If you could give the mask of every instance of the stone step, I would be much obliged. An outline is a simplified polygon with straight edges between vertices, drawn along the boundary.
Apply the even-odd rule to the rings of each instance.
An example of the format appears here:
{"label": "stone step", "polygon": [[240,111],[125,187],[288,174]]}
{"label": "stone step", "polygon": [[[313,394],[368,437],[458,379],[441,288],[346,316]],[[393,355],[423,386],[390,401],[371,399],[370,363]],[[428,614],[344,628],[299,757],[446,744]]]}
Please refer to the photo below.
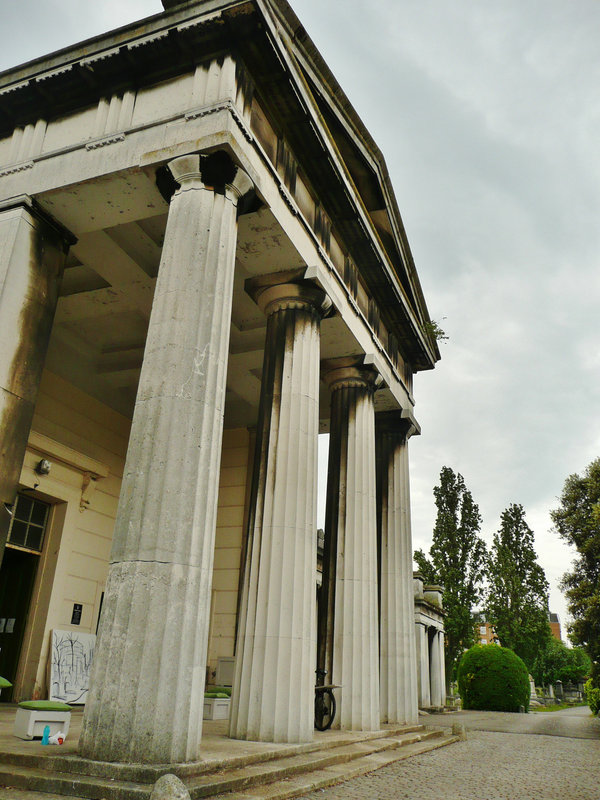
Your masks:
{"label": "stone step", "polygon": [[[220,770],[211,769],[199,775],[181,775],[193,800],[218,797],[227,800],[267,797],[294,797],[311,790],[313,786],[319,788],[374,769],[415,752],[455,741],[457,737],[445,737],[442,729],[424,730],[421,725],[398,732],[387,731],[366,735],[358,740],[330,740],[303,752],[283,753],[272,752],[273,757],[237,766],[222,765]],[[114,777],[61,772],[24,764],[1,764],[0,769],[0,786],[11,787],[0,790],[0,798],[10,800],[52,800],[69,797],[73,800],[148,800],[154,780],[143,782],[122,780],[122,776]]]}
{"label": "stone step", "polygon": [[332,749],[359,741],[367,741],[423,731],[425,726],[420,723],[410,726],[400,726],[372,732],[336,734],[335,738],[320,735],[315,741],[308,743],[284,745],[275,745],[272,750],[267,749],[225,758],[204,757],[201,761],[172,766],[165,770],[164,766],[98,762],[72,755],[8,752],[0,753],[0,763],[4,765],[26,766],[45,770],[54,773],[80,774],[89,776],[104,777],[138,783],[154,783],[165,771],[177,774],[183,781],[191,776],[204,775],[225,769],[229,770],[249,765],[267,762],[291,756]]}
{"label": "stone step", "polygon": [[[52,773],[44,769],[22,766],[8,766],[0,765],[0,787],[7,787],[39,793],[38,800],[47,800],[47,795],[60,797],[79,798],[86,800],[148,800],[151,790],[151,785],[80,775],[71,775],[67,773]],[[0,798],[4,789],[0,788]]]}
{"label": "stone step", "polygon": [[[0,796],[1,800],[64,800],[65,795],[59,795],[52,793],[43,793],[19,789],[15,789],[8,787],[0,787]],[[84,798],[71,796],[70,800],[87,800]]]}
{"label": "stone step", "polygon": [[409,744],[402,747],[381,751],[370,755],[366,755],[352,762],[343,762],[300,775],[284,779],[268,785],[252,787],[242,792],[233,792],[211,796],[211,800],[290,800],[368,773],[395,762],[428,752],[453,743],[459,740],[456,736],[443,735],[423,742]]}
{"label": "stone step", "polygon": [[236,770],[232,770],[221,776],[200,776],[186,781],[192,800],[244,790],[248,787],[256,787],[293,777],[300,774],[326,768],[336,764],[343,764],[378,753],[426,740],[440,738],[444,732],[439,730],[409,733],[399,736],[378,738],[337,747],[324,752],[318,751],[312,753],[280,759],[268,764],[253,765]]}

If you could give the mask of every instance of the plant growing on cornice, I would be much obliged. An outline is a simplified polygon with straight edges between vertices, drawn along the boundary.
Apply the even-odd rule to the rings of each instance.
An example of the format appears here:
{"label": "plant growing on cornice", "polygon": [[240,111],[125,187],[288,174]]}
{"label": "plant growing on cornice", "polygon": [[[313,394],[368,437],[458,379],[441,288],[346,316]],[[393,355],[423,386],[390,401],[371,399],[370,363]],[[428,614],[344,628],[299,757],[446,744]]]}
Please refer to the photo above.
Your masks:
{"label": "plant growing on cornice", "polygon": [[[438,323],[438,322],[434,320],[430,320],[423,323],[423,331],[427,337],[433,338],[436,341],[441,341],[448,340],[449,336],[445,332]],[[445,320],[445,317],[441,318]]]}

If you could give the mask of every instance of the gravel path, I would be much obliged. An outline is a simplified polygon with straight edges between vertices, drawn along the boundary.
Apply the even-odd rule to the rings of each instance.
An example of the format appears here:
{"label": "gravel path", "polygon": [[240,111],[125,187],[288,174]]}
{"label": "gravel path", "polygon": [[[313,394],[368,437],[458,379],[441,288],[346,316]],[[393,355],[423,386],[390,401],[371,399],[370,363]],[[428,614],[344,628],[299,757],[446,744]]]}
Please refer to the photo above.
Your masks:
{"label": "gravel path", "polygon": [[441,714],[433,714],[421,717],[420,722],[429,726],[448,728],[453,723],[461,723],[469,730],[480,730],[498,732],[563,736],[571,738],[584,738],[600,740],[600,718],[592,716],[589,707],[582,706],[551,712],[531,712],[527,714],[520,714],[484,711],[464,711]]}
{"label": "gravel path", "polygon": [[600,741],[543,735],[525,735],[480,731],[471,731],[466,742],[460,742],[389,766],[339,785],[307,795],[302,800],[441,800],[600,800]]}

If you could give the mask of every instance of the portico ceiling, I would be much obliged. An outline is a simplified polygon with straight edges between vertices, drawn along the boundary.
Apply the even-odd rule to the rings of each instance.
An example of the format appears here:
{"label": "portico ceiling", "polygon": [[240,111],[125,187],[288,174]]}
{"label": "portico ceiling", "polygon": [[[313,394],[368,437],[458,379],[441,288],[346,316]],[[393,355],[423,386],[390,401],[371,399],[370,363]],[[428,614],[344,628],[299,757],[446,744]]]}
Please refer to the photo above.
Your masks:
{"label": "portico ceiling", "polygon": [[[42,207],[78,238],[68,256],[47,359],[47,367],[92,396],[128,417],[132,416],[168,214],[168,206],[156,187],[153,172],[140,171],[110,176],[57,190],[37,198]],[[307,266],[268,208],[263,207],[239,218],[226,402],[226,426],[231,427],[254,425],[257,414],[265,337],[266,318],[244,289],[246,278]],[[361,354],[360,349],[341,318],[335,317],[322,322],[322,358]],[[323,416],[328,416],[328,399],[323,386]]]}

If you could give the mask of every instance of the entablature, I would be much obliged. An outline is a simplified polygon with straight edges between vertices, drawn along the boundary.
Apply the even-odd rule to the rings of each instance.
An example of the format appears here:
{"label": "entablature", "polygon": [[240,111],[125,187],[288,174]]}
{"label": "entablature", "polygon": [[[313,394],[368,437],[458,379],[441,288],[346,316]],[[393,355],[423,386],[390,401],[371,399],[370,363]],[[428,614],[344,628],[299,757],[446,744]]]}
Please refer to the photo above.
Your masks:
{"label": "entablature", "polygon": [[[397,278],[398,268],[391,263],[376,228],[347,172],[305,82],[295,67],[293,57],[285,50],[262,2],[216,2],[184,5],[58,54],[0,75],[0,130],[18,129],[12,140],[10,172],[26,171],[34,164],[40,140],[46,139],[46,149],[37,155],[43,156],[58,126],[55,121],[87,106],[92,136],[88,132],[85,145],[88,150],[122,142],[128,131],[152,122],[140,118],[141,99],[162,90],[163,101],[156,104],[155,117],[163,117],[173,92],[185,77],[190,83],[195,70],[217,53],[234,52],[238,65],[243,62],[250,77],[243,90],[245,108],[239,113],[237,97],[230,97],[231,110],[248,139],[257,138],[269,160],[283,173],[282,196],[303,211],[319,241],[319,246],[335,260],[344,262],[341,271],[345,274],[355,270],[362,280],[356,281],[356,303],[361,301],[372,326],[385,328],[392,354],[397,346],[412,371],[431,368],[439,356],[435,343],[425,334],[423,312]],[[212,113],[216,110],[196,103],[198,115]],[[187,104],[186,118],[194,118],[194,103]],[[269,128],[274,132],[274,143],[270,141]]]}

